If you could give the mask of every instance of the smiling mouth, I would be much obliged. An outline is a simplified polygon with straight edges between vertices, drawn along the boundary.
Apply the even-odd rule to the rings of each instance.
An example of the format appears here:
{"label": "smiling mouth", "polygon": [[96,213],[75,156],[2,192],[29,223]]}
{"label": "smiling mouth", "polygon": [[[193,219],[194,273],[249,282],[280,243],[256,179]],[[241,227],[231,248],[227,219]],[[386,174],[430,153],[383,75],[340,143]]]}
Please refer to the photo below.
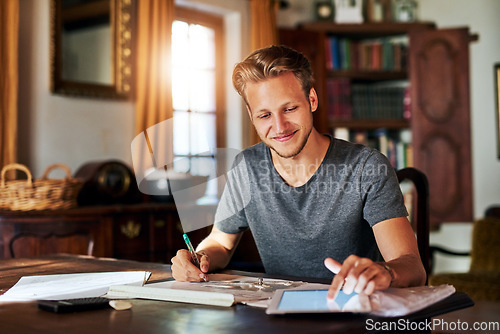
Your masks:
{"label": "smiling mouth", "polygon": [[291,139],[295,134],[298,130],[297,130],[290,133],[283,135],[273,137],[273,139],[279,142],[285,142]]}

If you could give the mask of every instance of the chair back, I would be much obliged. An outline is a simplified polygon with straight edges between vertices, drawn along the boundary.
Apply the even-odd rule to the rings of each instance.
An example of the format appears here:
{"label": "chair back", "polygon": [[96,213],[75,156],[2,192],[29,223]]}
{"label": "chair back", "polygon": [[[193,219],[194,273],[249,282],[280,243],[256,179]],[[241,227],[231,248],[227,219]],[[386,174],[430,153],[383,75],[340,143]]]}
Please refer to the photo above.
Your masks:
{"label": "chair back", "polygon": [[487,217],[486,218],[480,219],[474,222],[472,237],[471,258],[471,265],[470,269],[476,271],[481,271],[500,272],[500,218]]}
{"label": "chair back", "polygon": [[418,169],[412,167],[408,167],[397,171],[396,174],[400,183],[406,180],[411,181],[414,186],[416,197],[415,201],[413,203],[416,207],[413,208],[414,215],[412,216],[416,226],[415,227],[416,231],[418,248],[423,265],[428,278],[430,274],[430,267],[429,232],[429,218],[430,214],[429,209],[429,187],[426,175]]}

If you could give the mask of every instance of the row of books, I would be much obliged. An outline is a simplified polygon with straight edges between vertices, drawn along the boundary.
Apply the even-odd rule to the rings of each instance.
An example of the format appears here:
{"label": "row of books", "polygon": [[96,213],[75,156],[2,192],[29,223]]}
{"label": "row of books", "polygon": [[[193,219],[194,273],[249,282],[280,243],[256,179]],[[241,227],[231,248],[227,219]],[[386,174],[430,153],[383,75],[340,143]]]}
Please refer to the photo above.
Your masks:
{"label": "row of books", "polygon": [[396,169],[400,169],[413,166],[413,150],[411,142],[411,132],[409,129],[397,130],[388,130],[384,128],[373,130],[352,130],[345,128],[336,128],[333,135],[337,138],[342,139],[361,144],[377,149],[388,158],[392,166]]}
{"label": "row of books", "polygon": [[337,119],[353,119],[351,81],[346,78],[330,78],[326,80],[326,93],[328,101],[327,108],[327,117],[332,120]]}
{"label": "row of books", "polygon": [[392,37],[364,40],[357,40],[333,36],[329,36],[325,39],[326,63],[327,70],[350,70],[373,71],[399,71],[406,70],[408,65],[408,45],[406,41]]}
{"label": "row of books", "polygon": [[382,86],[375,84],[357,84],[352,86],[352,101],[353,119],[403,119],[409,117],[408,113],[405,113],[405,96],[407,95],[408,87],[388,86]]}
{"label": "row of books", "polygon": [[366,84],[357,83],[353,85],[350,80],[346,78],[330,78],[326,80],[327,98],[328,98],[327,113],[328,118],[332,120],[339,119],[410,119],[411,113],[409,87],[405,86],[392,86],[378,83]]}

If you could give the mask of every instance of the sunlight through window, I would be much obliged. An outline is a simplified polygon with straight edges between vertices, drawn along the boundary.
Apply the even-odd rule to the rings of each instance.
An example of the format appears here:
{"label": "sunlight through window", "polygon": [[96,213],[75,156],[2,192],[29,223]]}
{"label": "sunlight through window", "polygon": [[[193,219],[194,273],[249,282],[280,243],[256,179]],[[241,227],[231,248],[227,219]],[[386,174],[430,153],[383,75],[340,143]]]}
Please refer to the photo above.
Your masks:
{"label": "sunlight through window", "polygon": [[[211,150],[217,148],[216,117],[216,102],[217,98],[216,85],[216,52],[215,33],[214,29],[198,24],[191,23],[180,20],[175,20],[172,27],[172,86],[174,117],[174,134],[173,139],[174,169],[179,172],[188,172],[194,175],[206,175],[215,174],[215,163]],[[217,195],[217,182],[209,182],[207,189],[207,195]]]}

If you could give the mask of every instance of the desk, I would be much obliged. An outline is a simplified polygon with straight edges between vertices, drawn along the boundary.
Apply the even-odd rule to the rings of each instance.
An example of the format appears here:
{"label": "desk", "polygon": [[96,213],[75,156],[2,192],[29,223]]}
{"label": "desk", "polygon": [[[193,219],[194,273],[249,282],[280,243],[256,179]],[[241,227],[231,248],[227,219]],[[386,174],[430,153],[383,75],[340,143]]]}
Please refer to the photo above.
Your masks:
{"label": "desk", "polygon": [[[278,316],[267,316],[264,309],[238,305],[228,308],[145,300],[134,300],[132,310],[118,311],[108,309],[69,314],[54,314],[39,310],[35,302],[0,304],[0,325],[3,333],[28,333],[41,332],[78,334],[83,333],[234,333],[325,333],[365,333],[367,315],[345,314]],[[34,258],[25,258],[0,260],[0,293],[4,292],[13,285],[23,276],[39,274],[51,274],[129,270],[147,270],[153,272],[149,282],[162,281],[171,278],[170,265],[70,255],[53,255]],[[470,306],[470,299],[464,294],[455,294],[445,300],[427,313],[419,313],[407,318],[411,320],[420,320],[448,311]]]}

